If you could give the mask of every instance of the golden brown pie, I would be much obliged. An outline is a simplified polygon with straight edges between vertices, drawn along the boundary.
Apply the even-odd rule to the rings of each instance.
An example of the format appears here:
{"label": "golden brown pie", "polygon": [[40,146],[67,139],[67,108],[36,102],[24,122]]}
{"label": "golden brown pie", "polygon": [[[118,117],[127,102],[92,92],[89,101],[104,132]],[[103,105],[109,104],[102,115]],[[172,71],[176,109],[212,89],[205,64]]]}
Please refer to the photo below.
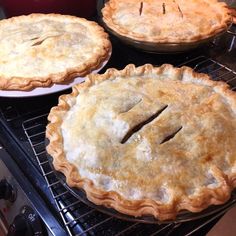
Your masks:
{"label": "golden brown pie", "polygon": [[179,0],[132,0],[128,1],[124,0],[110,0],[105,5],[102,11],[103,20],[108,27],[118,34],[135,40],[147,42],[160,43],[185,43],[194,42],[208,38],[209,38],[227,29],[231,21],[231,17],[226,4],[215,0],[197,0],[193,1]]}
{"label": "golden brown pie", "polygon": [[47,148],[48,153],[52,156],[55,169],[64,173],[69,186],[81,188],[85,190],[89,200],[96,204],[114,208],[120,212],[134,216],[151,215],[161,220],[175,218],[177,213],[184,209],[194,212],[198,212],[212,205],[222,204],[228,200],[236,184],[236,94],[228,88],[227,83],[211,81],[207,75],[195,73],[191,68],[186,67],[176,68],[167,64],[160,67],[154,67],[149,64],[136,68],[133,64],[120,71],[110,68],[104,75],[89,75],[85,83],[74,86],[72,94],[60,96],[58,106],[52,108],[48,118],[50,122],[46,131],[46,135],[50,142]]}
{"label": "golden brown pie", "polygon": [[32,15],[15,17],[0,21],[0,89],[5,90],[28,90],[39,86],[43,87],[51,85],[53,83],[62,83],[78,76],[83,76],[100,66],[103,61],[107,59],[111,46],[108,36],[104,31],[97,23],[81,18],[70,16],[55,14],[30,14]]}

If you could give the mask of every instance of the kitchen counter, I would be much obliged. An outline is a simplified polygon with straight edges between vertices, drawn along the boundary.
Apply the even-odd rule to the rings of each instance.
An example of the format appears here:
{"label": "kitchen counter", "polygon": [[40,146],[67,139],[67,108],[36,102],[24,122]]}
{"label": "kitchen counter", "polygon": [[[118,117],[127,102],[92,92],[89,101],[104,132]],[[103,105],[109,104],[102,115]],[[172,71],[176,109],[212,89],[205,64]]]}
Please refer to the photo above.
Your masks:
{"label": "kitchen counter", "polygon": [[236,234],[236,222],[235,224],[236,216],[236,205],[235,207],[228,211],[217,223],[210,231],[207,235],[208,236],[223,236],[221,235],[230,236],[235,236]]}

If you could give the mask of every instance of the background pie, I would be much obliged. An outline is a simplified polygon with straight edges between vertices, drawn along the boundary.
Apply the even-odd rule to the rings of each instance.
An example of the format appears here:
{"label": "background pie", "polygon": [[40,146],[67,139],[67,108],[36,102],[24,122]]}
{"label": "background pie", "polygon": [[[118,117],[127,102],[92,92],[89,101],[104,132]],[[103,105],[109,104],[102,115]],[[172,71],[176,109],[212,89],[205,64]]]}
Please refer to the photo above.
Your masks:
{"label": "background pie", "polygon": [[0,21],[0,78],[0,89],[5,90],[28,90],[40,86],[44,87],[56,83],[62,83],[78,76],[83,76],[100,66],[103,61],[106,60],[111,49],[111,45],[107,35],[102,28],[97,23],[81,18],[70,16],[55,14],[31,14],[31,15],[15,17]]}
{"label": "background pie", "polygon": [[104,75],[90,75],[84,84],[76,85],[70,95],[64,95],[60,97],[58,106],[52,108],[48,118],[50,122],[46,131],[46,135],[50,142],[47,148],[48,153],[52,156],[55,169],[64,173],[69,186],[81,188],[85,190],[89,200],[97,204],[114,208],[123,213],[135,216],[152,215],[160,220],[173,219],[179,211],[186,209],[193,212],[201,211],[211,205],[221,204],[228,200],[236,184],[236,94],[228,89],[225,83],[212,81],[206,74],[198,74],[188,67],[176,68],[170,65],[164,65],[158,68],[149,64],[136,68],[133,64],[120,71],[111,68]]}
{"label": "background pie", "polygon": [[193,1],[179,0],[132,0],[128,1],[124,0],[111,0],[107,2],[102,10],[103,20],[108,27],[120,35],[139,41],[159,43],[186,43],[199,41],[213,36],[227,29],[227,28],[231,22],[231,17],[226,4],[215,0],[197,0]]}

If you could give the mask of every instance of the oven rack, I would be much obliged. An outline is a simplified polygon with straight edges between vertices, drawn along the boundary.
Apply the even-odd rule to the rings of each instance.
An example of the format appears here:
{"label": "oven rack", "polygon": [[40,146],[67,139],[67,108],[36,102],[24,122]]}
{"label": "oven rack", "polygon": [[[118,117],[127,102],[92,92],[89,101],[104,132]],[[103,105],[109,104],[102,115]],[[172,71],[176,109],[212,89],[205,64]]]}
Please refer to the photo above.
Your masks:
{"label": "oven rack", "polygon": [[[50,161],[45,149],[45,128],[47,124],[47,117],[48,113],[44,113],[30,118],[23,121],[22,126],[36,158],[45,179],[62,218],[69,235],[85,236],[86,235],[103,235],[107,236],[132,235],[148,235],[152,236],[159,235],[176,235],[182,224],[186,224],[185,231],[181,231],[181,235],[192,235],[197,233],[201,229],[211,222],[217,219],[222,215],[230,208],[234,205],[236,201],[234,201],[224,209],[215,215],[205,218],[200,223],[195,221],[190,222],[190,226],[185,223],[151,224],[144,224],[136,222],[132,222],[124,221],[100,212],[88,206],[73,196],[63,185],[57,177],[50,165]],[[206,73],[210,75],[213,80],[222,80],[228,83],[232,90],[236,91],[236,73],[225,66],[215,61],[204,56],[200,56],[184,63],[178,66],[186,65],[192,67],[198,72]]]}

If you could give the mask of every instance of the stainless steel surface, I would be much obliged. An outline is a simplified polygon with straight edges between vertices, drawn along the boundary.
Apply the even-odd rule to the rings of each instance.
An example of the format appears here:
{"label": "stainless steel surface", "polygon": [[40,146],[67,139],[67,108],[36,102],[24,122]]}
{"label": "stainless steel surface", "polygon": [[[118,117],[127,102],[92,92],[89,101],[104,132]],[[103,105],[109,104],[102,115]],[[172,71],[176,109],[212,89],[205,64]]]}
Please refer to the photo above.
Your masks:
{"label": "stainless steel surface", "polygon": [[0,210],[0,236],[2,236],[7,235],[8,231],[8,225],[5,220],[4,216],[2,214]]}
{"label": "stainless steel surface", "polygon": [[[13,191],[14,195],[14,198],[8,198],[9,194],[7,195],[7,199],[0,199],[0,227],[4,234],[8,234],[10,231],[15,233],[10,235],[24,236],[23,235],[36,236],[54,236],[49,228],[44,225],[38,213],[36,212],[35,207],[31,202],[30,197],[34,196],[34,193],[28,188],[29,191],[25,191],[20,183],[19,179],[14,176],[13,174],[16,170],[9,169],[9,165],[6,165],[6,158],[11,164],[11,158],[1,145],[0,152],[0,181],[7,182]],[[2,195],[0,196],[2,197],[4,190],[0,189]],[[23,172],[20,178],[23,178]],[[20,231],[22,235],[18,234]],[[10,166],[13,167],[12,163]]]}
{"label": "stainless steel surface", "polygon": [[[19,214],[21,207],[23,207],[25,205],[31,205],[27,197],[17,182],[14,178],[11,173],[7,168],[2,160],[0,158],[0,180],[5,179],[9,182],[8,183],[12,185],[17,192],[17,196],[15,201],[13,202],[11,202],[7,200],[1,199],[0,202],[0,210],[1,214],[4,218],[8,224],[6,227],[8,228],[8,227],[12,222],[17,214]],[[0,150],[0,156],[3,155]]]}

